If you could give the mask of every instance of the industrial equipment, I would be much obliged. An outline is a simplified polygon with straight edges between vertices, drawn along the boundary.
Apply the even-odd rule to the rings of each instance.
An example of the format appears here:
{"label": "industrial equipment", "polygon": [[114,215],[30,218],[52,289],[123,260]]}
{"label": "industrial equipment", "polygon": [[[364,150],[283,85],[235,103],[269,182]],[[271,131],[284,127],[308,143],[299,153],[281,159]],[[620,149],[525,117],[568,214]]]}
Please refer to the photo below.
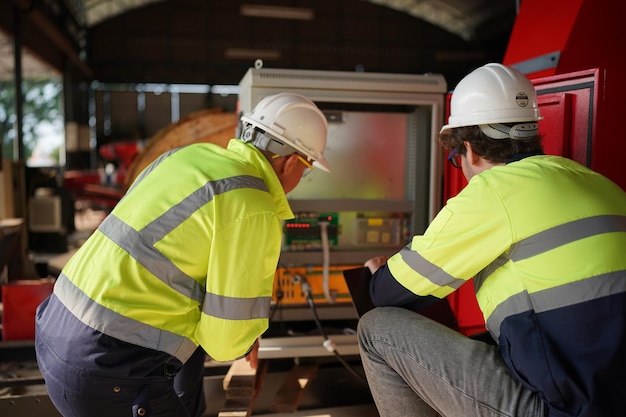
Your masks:
{"label": "industrial equipment", "polygon": [[443,120],[446,83],[442,76],[435,74],[420,75],[278,69],[265,68],[260,63],[249,70],[240,81],[239,110],[247,113],[266,96],[286,91],[302,94],[313,100],[326,116],[329,127],[325,156],[331,168],[331,173],[313,169],[287,197],[296,217],[284,224],[283,248],[276,274],[270,330],[261,339],[259,354],[260,358],[288,358],[333,356],[357,377],[358,346],[355,332],[358,319],[342,271],[363,265],[366,260],[379,255],[390,256],[407,243],[413,234],[423,232],[441,206],[442,155],[436,139]]}
{"label": "industrial equipment", "polygon": [[[264,68],[259,61],[254,68],[250,68],[240,81],[239,106],[241,114],[250,111],[263,97],[285,91],[300,93],[312,99],[327,117],[329,128],[326,157],[331,167],[331,173],[315,170],[303,179],[288,197],[296,218],[285,223],[283,249],[277,274],[282,290],[282,319],[288,321],[290,313],[296,321],[306,316],[308,308],[301,292],[296,291],[300,281],[289,277],[305,276],[312,285],[313,298],[326,319],[355,319],[353,306],[342,310],[345,286],[339,270],[360,265],[373,256],[392,254],[405,244],[411,236],[424,230],[441,205],[441,154],[435,140],[443,119],[444,94],[447,86],[442,76],[437,74],[422,75],[278,69]],[[297,314],[297,304],[305,311]]]}

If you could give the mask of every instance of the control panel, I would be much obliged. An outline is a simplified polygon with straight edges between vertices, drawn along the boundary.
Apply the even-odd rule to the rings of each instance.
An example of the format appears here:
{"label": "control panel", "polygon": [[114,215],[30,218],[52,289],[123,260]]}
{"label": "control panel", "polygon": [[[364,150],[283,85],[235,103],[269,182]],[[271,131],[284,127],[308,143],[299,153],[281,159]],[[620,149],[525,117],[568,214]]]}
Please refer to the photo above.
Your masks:
{"label": "control panel", "polygon": [[284,225],[285,249],[292,251],[302,251],[321,250],[324,243],[324,239],[327,239],[329,246],[337,246],[338,242],[339,226],[339,215],[336,213],[326,213],[307,212],[295,214],[296,218],[286,221]]}

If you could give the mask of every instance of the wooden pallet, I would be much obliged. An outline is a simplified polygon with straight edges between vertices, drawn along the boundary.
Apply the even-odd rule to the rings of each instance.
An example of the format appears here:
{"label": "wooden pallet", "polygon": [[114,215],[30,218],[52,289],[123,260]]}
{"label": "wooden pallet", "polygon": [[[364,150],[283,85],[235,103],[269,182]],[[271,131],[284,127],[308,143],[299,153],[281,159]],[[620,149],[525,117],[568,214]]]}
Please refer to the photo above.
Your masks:
{"label": "wooden pallet", "polygon": [[271,410],[275,412],[296,412],[307,387],[315,377],[318,369],[318,364],[313,365],[297,365],[292,368],[274,398],[271,405]]}
{"label": "wooden pallet", "polygon": [[[268,360],[260,360],[258,369],[253,369],[245,359],[241,359],[234,362],[229,369],[223,381],[223,387],[226,393],[226,399],[217,417],[247,417],[251,416],[254,404],[262,385],[268,366]],[[279,389],[276,393],[271,403],[271,411],[276,412],[296,412],[306,390],[317,374],[318,364],[313,365],[295,365],[287,375]]]}
{"label": "wooden pallet", "polygon": [[247,360],[243,358],[233,362],[224,378],[223,387],[226,392],[226,400],[217,417],[247,417],[251,415],[252,409],[262,384],[263,378],[267,371],[267,361],[260,361],[257,369],[252,368]]}

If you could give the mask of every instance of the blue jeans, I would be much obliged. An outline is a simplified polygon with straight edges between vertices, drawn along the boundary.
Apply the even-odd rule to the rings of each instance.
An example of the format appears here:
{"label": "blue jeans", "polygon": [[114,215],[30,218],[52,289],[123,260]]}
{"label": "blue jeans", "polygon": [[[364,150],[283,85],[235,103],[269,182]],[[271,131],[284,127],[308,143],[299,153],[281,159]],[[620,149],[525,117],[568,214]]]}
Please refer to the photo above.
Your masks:
{"label": "blue jeans", "polygon": [[497,347],[477,340],[473,340],[412,311],[394,307],[382,307],[370,311],[361,318],[358,327],[358,337],[362,360],[370,388],[379,413],[381,417],[405,417],[409,416],[428,417],[547,417],[547,408],[539,395],[528,390],[511,374],[502,359]]}

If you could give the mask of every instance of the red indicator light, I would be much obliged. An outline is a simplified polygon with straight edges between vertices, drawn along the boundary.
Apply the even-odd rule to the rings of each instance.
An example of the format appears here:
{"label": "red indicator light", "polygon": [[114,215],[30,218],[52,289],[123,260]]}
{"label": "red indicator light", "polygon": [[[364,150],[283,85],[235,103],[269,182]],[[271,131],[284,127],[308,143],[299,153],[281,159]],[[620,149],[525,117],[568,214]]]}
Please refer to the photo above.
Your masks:
{"label": "red indicator light", "polygon": [[288,228],[310,228],[311,226],[310,224],[306,223],[287,223],[286,226]]}

